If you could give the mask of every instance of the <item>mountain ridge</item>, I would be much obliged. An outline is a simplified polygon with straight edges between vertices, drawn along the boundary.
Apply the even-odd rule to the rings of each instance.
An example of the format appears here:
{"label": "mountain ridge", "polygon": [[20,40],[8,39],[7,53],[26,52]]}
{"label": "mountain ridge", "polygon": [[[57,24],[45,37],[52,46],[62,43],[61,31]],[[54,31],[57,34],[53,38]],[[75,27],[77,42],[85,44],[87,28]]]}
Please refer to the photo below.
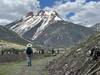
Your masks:
{"label": "mountain ridge", "polygon": [[2,40],[16,43],[21,44],[26,44],[28,41],[25,40],[19,36],[19,35],[5,27],[6,26],[0,26],[0,40]]}
{"label": "mountain ridge", "polygon": [[[35,15],[31,12],[27,13],[27,15],[20,19],[10,24],[6,25],[6,27],[15,32],[22,37],[28,40],[34,41],[32,42],[35,43],[41,44],[45,46],[55,47],[67,47],[76,43],[80,41],[80,40],[84,40],[85,39],[91,35],[97,33],[91,29],[85,27],[72,23],[68,22],[63,20],[56,11],[47,11],[41,10]],[[62,42],[62,46],[61,45]],[[64,41],[65,40],[67,41]],[[68,43],[65,43],[66,42]]]}

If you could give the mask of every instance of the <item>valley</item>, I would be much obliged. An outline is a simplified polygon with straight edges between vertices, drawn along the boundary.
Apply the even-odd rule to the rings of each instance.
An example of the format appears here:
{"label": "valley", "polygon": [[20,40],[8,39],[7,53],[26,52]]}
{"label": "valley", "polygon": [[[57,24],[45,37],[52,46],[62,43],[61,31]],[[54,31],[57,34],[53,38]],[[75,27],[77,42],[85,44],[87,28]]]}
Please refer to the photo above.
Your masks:
{"label": "valley", "polygon": [[[99,55],[98,53],[98,58],[95,52],[95,54],[94,54],[98,59],[97,60],[93,60],[93,57],[95,56],[90,56],[89,51],[90,53],[91,48],[95,47],[96,46],[99,50],[100,48],[100,35],[99,28],[98,30],[99,25],[97,25],[93,27],[87,27],[67,21],[64,20],[56,11],[52,10],[53,11],[47,10],[39,10],[37,13],[33,14],[33,12],[29,12],[24,16],[20,18],[15,21],[4,26],[0,26],[0,75],[100,75],[100,62]],[[32,49],[33,54],[32,59],[32,65],[31,67],[27,66],[27,60],[30,60],[26,53],[26,48],[28,48],[28,44],[29,44],[31,49]]]}

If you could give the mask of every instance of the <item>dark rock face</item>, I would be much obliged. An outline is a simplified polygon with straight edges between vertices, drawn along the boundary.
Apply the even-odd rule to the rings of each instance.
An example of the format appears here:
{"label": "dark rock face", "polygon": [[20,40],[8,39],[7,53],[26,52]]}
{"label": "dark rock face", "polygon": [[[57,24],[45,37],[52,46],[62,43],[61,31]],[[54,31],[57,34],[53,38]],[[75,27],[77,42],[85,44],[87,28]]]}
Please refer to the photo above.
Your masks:
{"label": "dark rock face", "polygon": [[48,26],[37,38],[37,39],[34,40],[35,42],[46,46],[49,47],[54,47],[52,48],[57,47],[62,47],[60,48],[64,47],[68,47],[77,43],[81,40],[83,40],[92,35],[96,33],[92,30],[88,28],[78,25],[72,24],[74,23],[70,23],[63,21],[59,21],[54,23],[53,23]]}

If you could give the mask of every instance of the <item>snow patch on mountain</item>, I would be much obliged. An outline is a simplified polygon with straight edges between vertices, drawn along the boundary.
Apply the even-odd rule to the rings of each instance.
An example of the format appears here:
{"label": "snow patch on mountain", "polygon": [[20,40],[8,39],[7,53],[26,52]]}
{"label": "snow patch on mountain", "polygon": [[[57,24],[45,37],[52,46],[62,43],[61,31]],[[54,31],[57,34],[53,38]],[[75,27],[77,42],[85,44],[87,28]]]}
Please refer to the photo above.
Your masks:
{"label": "snow patch on mountain", "polygon": [[27,13],[27,15],[22,18],[22,22],[20,22],[10,27],[10,29],[22,36],[25,35],[23,34],[36,26],[42,21],[42,25],[41,23],[40,27],[38,27],[35,33],[36,34],[33,34],[32,40],[34,40],[41,34],[44,29],[48,27],[49,24],[57,21],[62,20],[62,18],[60,18],[56,11],[49,11],[47,10],[43,11],[45,10],[41,10],[35,15],[31,12]]}

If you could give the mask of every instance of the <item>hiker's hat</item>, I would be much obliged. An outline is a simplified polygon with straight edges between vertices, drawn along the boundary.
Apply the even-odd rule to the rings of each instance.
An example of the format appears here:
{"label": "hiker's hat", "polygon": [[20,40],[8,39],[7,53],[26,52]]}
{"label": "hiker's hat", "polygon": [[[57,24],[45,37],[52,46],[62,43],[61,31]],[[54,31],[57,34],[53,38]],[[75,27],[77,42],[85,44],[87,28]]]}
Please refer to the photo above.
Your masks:
{"label": "hiker's hat", "polygon": [[32,47],[32,45],[33,44],[29,43],[28,42],[27,47]]}

